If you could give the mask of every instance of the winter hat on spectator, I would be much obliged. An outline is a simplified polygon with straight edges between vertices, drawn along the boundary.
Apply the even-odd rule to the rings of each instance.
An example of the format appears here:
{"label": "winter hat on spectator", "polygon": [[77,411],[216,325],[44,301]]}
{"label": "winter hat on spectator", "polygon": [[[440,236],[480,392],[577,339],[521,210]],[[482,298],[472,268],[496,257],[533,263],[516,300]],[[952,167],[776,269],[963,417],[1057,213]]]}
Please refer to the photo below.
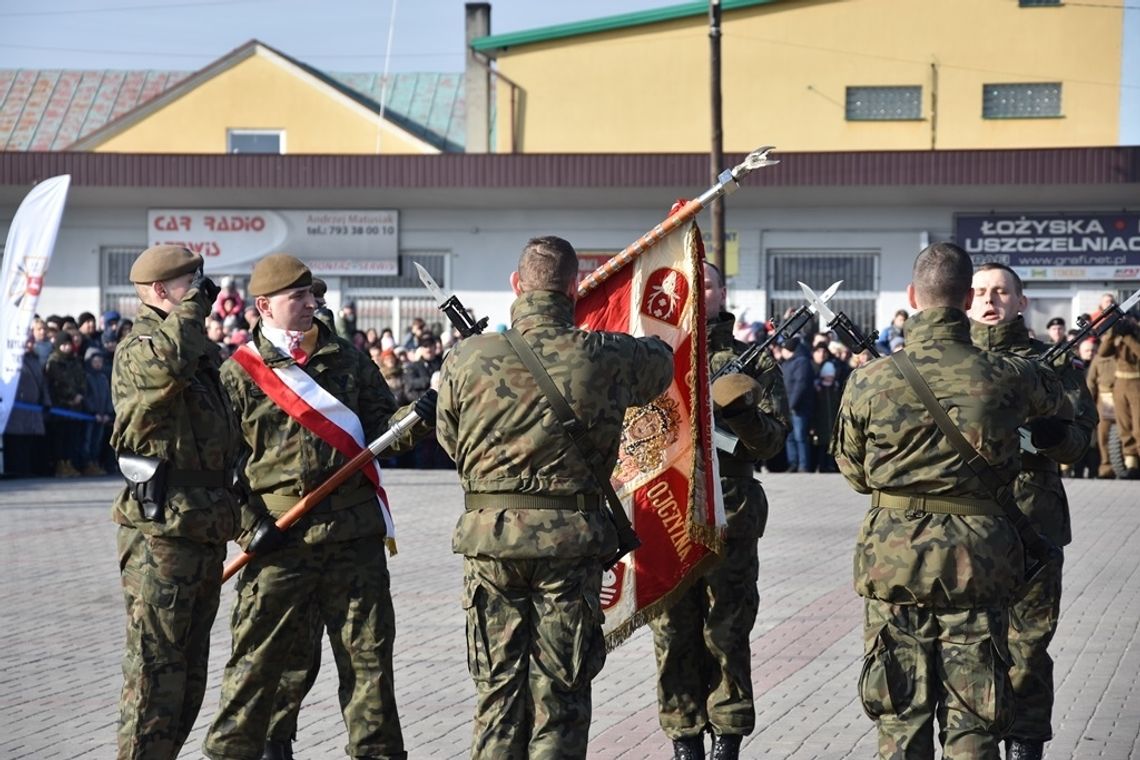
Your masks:
{"label": "winter hat on spectator", "polygon": [[820,378],[829,377],[834,378],[836,374],[836,367],[830,360],[823,363],[820,369]]}
{"label": "winter hat on spectator", "polygon": [[287,289],[312,286],[312,274],[308,267],[299,259],[289,254],[279,253],[265,256],[256,263],[251,274],[248,289],[250,295],[257,297],[271,295]]}
{"label": "winter hat on spectator", "polygon": [[224,275],[220,280],[220,287],[224,289],[228,289],[234,286],[234,281],[233,276],[228,275]]}
{"label": "winter hat on spectator", "polygon": [[145,284],[164,281],[196,271],[204,265],[200,255],[184,247],[175,245],[157,245],[144,250],[135,261],[129,273],[129,280],[134,283]]}
{"label": "winter hat on spectator", "polygon": [[60,348],[65,345],[73,345],[71,334],[65,331],[60,331],[55,337],[53,341],[53,348]]}
{"label": "winter hat on spectator", "polygon": [[799,338],[792,336],[794,337],[787,338],[782,345],[783,348],[791,352],[795,352],[799,348],[800,342]]}
{"label": "winter hat on spectator", "polygon": [[312,281],[312,292],[315,298],[321,299],[325,297],[327,293],[327,283],[322,279],[313,276]]}
{"label": "winter hat on spectator", "polygon": [[114,310],[108,310],[103,313],[102,317],[103,323],[105,328],[113,322],[118,322],[121,320],[121,316],[119,312]]}
{"label": "winter hat on spectator", "polygon": [[395,347],[395,343],[394,338],[390,335],[385,334],[380,340],[380,344],[383,351],[389,351]]}
{"label": "winter hat on spectator", "polygon": [[86,350],[84,358],[86,362],[96,357],[103,358],[105,357],[104,352],[99,348],[95,346],[91,346]]}

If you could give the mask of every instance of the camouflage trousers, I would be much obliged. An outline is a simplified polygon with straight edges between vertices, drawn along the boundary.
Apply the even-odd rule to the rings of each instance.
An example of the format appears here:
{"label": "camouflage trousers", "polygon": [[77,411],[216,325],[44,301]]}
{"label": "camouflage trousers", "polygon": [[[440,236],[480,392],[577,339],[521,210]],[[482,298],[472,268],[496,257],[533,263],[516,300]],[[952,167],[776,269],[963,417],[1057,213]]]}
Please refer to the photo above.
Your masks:
{"label": "camouflage trousers", "polygon": [[278,688],[269,724],[267,738],[279,742],[289,742],[296,739],[300,709],[303,701],[315,683],[321,665],[321,641],[324,625],[318,607],[314,604],[311,610],[311,628],[309,638],[299,637],[293,642]]}
{"label": "camouflage trousers", "polygon": [[395,624],[382,537],[376,536],[340,542],[289,545],[261,558],[255,557],[240,577],[231,621],[233,640],[232,653],[224,671],[219,708],[204,744],[205,754],[212,759],[259,760],[262,754],[282,674],[296,663],[295,650],[298,641],[311,644],[314,607],[327,629],[339,676],[338,696],[348,733],[348,756],[402,760],[406,758],[395,698],[392,660]]}
{"label": "camouflage trousers", "polygon": [[477,692],[471,758],[491,760],[567,760],[585,758],[591,719],[591,681],[602,669],[606,655],[601,626],[604,618],[600,608],[601,566],[595,558],[498,560],[469,557],[465,559],[464,602],[467,618],[467,660]]}
{"label": "camouflage trousers", "polygon": [[176,758],[198,714],[205,693],[210,630],[218,609],[224,548],[175,538],[148,537],[131,527],[120,526],[117,539],[121,579],[127,615],[126,648],[122,664],[123,676],[118,733],[118,759],[124,760]]}
{"label": "camouflage trousers", "polygon": [[1020,598],[1010,609],[1009,649],[1012,660],[1010,676],[1016,700],[1014,723],[1008,734],[1013,738],[1031,741],[1047,741],[1052,738],[1051,716],[1054,698],[1053,681],[1053,662],[1047,650],[1056,631],[1060,612],[1063,561],[1047,564],[1037,577],[1024,589]]}
{"label": "camouflage trousers", "polygon": [[759,608],[757,542],[755,538],[729,539],[724,558],[701,577],[665,612],[651,621],[658,674],[657,690],[660,725],[670,739],[696,736],[710,726],[716,734],[750,735],[755,725],[751,663],[750,636]]}
{"label": "camouflage trousers", "polygon": [[936,718],[939,725],[939,737],[945,759],[968,758],[972,760],[1000,760],[999,744],[1012,722],[1014,708],[1007,645],[1007,610],[1001,609],[934,610],[915,606],[901,606],[865,599],[865,657],[858,690],[865,711],[878,725],[880,758],[894,760],[929,759],[935,757],[933,727]]}

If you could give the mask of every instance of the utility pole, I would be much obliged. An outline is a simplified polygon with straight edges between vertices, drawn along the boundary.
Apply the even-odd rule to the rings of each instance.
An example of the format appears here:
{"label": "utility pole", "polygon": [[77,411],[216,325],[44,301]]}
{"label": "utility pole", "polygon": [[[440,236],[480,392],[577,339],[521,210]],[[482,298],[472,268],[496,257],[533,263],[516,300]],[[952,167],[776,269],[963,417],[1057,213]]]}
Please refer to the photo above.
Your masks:
{"label": "utility pole", "polygon": [[[709,12],[710,65],[711,113],[711,142],[710,161],[711,179],[715,183],[723,165],[723,144],[721,82],[721,0],[710,0]],[[724,201],[720,197],[713,201],[711,209],[712,221],[712,243],[711,260],[724,274],[725,270],[725,250]]]}

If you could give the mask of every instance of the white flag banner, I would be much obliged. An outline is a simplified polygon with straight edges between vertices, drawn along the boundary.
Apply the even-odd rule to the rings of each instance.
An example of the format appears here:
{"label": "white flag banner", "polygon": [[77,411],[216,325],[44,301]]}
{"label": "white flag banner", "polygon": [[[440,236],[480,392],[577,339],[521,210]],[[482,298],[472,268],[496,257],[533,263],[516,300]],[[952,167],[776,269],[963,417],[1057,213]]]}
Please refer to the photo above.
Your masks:
{"label": "white flag banner", "polygon": [[43,285],[43,281],[51,259],[70,183],[70,175],[61,175],[41,182],[26,196],[15,214],[8,232],[3,255],[0,313],[0,403],[0,432],[5,429],[13,406],[28,333]]}

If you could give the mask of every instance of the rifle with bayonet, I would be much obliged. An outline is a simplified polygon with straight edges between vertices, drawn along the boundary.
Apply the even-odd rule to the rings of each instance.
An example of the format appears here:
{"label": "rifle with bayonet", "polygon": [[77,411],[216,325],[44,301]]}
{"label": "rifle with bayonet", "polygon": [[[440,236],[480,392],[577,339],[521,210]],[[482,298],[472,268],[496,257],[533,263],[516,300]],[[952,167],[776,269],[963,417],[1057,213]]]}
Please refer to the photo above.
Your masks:
{"label": "rifle with bayonet", "polygon": [[807,307],[812,314],[817,314],[827,329],[835,332],[839,338],[855,355],[865,351],[875,358],[881,357],[876,348],[877,332],[873,331],[865,335],[843,311],[833,312],[827,305],[833,286],[820,296],[803,282],[798,282],[809,303]]}
{"label": "rifle with bayonet", "polygon": [[1051,367],[1059,357],[1064,356],[1075,349],[1081,342],[1090,337],[1098,337],[1109,330],[1133,307],[1140,302],[1140,291],[1139,289],[1121,304],[1114,303],[1104,310],[1094,319],[1078,319],[1078,329],[1076,333],[1065,341],[1055,344],[1050,347],[1038,357],[1038,361],[1042,362]]}
{"label": "rifle with bayonet", "polygon": [[[812,317],[813,311],[810,305],[802,305],[791,316],[779,324],[763,341],[753,344],[738,356],[734,357],[719,368],[712,376],[713,381],[725,375],[751,371],[752,367],[774,342],[794,336],[803,329]],[[821,295],[817,297],[823,302],[830,300],[842,283],[842,280],[834,283]]]}

